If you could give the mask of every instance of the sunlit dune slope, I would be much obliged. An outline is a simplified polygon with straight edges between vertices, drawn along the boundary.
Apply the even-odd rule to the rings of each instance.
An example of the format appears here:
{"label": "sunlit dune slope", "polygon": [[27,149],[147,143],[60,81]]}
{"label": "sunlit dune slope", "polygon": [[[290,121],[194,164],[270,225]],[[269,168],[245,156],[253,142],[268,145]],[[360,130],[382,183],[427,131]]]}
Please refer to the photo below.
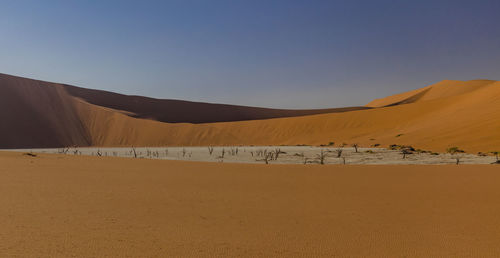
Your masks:
{"label": "sunlit dune slope", "polygon": [[343,143],[357,143],[367,146],[377,144],[384,146],[391,144],[406,144],[425,149],[442,151],[451,146],[458,146],[468,151],[489,151],[500,148],[500,83],[496,82],[466,94],[458,95],[404,105],[338,114],[319,115],[296,118],[237,123],[216,124],[216,128],[222,128],[234,134],[242,134],[249,143],[265,144],[270,142],[274,144],[326,144],[330,142]]}
{"label": "sunlit dune slope", "polygon": [[[392,144],[405,144],[424,149],[443,151],[450,146],[458,146],[470,152],[495,150],[500,147],[500,83],[494,82],[489,84],[472,83],[470,89],[458,89],[459,94],[450,91],[451,85],[447,83],[439,83],[433,88],[434,92],[440,93],[442,97],[430,95],[429,100],[420,100],[410,104],[350,112],[265,120],[206,124],[201,125],[185,124],[161,124],[157,122],[132,119],[124,115],[83,103],[80,106],[81,115],[91,125],[88,129],[94,145],[141,145],[146,146],[175,145],[284,145],[308,144],[313,145],[326,144],[330,142],[351,144],[356,143],[366,146],[378,144],[385,146]],[[460,88],[468,83],[460,83],[455,86]]]}
{"label": "sunlit dune slope", "polygon": [[445,80],[435,84],[419,89],[379,99],[376,99],[366,105],[368,107],[380,107],[397,105],[402,104],[406,104],[449,97],[468,93],[479,89],[495,82],[490,80],[455,81],[453,80]]}

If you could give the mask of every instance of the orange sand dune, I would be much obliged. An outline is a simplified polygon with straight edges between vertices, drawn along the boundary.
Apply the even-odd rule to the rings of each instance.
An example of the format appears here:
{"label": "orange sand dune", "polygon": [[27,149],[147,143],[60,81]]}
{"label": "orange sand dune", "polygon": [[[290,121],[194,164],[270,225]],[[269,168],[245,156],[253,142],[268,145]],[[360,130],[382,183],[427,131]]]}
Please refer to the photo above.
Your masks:
{"label": "orange sand dune", "polygon": [[[411,104],[342,113],[328,114],[289,118],[196,125],[190,124],[163,124],[153,121],[136,120],[118,113],[82,103],[78,109],[81,115],[92,126],[88,128],[94,145],[119,146],[136,145],[141,144],[145,146],[176,145],[286,145],[304,144],[317,145],[332,142],[358,143],[366,146],[377,144],[384,146],[392,144],[406,144],[425,149],[440,151],[452,146],[458,146],[470,152],[500,150],[500,83],[494,82],[463,94],[444,94],[442,98],[436,98],[425,101],[420,100]],[[437,87],[436,92],[448,92]]]}
{"label": "orange sand dune", "polygon": [[123,111],[130,116],[137,118],[141,118],[171,123],[203,123],[254,120],[287,117],[292,117],[317,114],[329,113],[346,112],[356,110],[370,109],[368,107],[353,107],[324,109],[304,110],[291,110],[262,108],[242,106],[194,102],[177,100],[157,99],[138,96],[130,96],[109,92],[97,90],[92,90],[71,86],[65,85],[65,89],[71,96],[79,98],[87,102],[95,105]]}
{"label": "orange sand dune", "polygon": [[[118,142],[108,139],[116,134],[110,128],[116,129],[118,124],[113,123],[115,117],[119,114],[125,114],[131,118],[144,118],[155,121],[166,122],[188,122],[195,123],[227,121],[235,121],[300,116],[313,114],[343,112],[357,110],[370,109],[366,107],[355,107],[309,110],[285,110],[203,103],[173,100],[163,100],[134,96],[127,96],[119,94],[95,90],[91,90],[65,85],[0,74],[0,148],[58,147],[65,146],[85,146],[109,143],[115,145],[123,141],[131,144],[142,145],[146,143],[139,140],[131,140],[135,135],[119,134],[127,128],[118,128],[118,134],[116,138],[125,139]],[[171,136],[164,133],[179,127],[174,125],[167,128],[161,123],[151,123],[142,119],[123,119],[127,121],[127,126],[133,126],[129,130],[142,134],[149,130],[154,131],[156,136],[164,140],[152,141],[155,145],[168,143]],[[88,128],[94,128],[90,121],[76,113],[76,109],[83,106],[87,109],[92,109],[110,111],[102,114],[107,117],[98,116],[100,120],[94,122],[98,124],[98,128],[106,131],[110,135],[101,136],[102,132],[89,131]],[[199,143],[199,139],[190,140],[188,135],[183,139],[193,143]],[[211,132],[194,132],[202,136]],[[208,126],[201,126],[195,128],[204,129]]]}
{"label": "orange sand dune", "polygon": [[445,80],[438,83],[419,89],[379,99],[374,100],[365,106],[370,107],[378,107],[391,106],[401,104],[406,104],[429,100],[440,99],[472,92],[495,82],[497,81],[485,80],[459,81]]}
{"label": "orange sand dune", "polygon": [[500,256],[500,193],[498,168],[493,165],[454,166],[350,166],[227,164],[96,157],[45,155],[34,158],[15,153],[0,153],[0,257],[496,257]]}
{"label": "orange sand dune", "polygon": [[[107,98],[100,98],[99,91],[88,91],[89,96],[85,95],[86,90],[78,89],[79,93],[72,92],[71,87],[2,75],[0,79],[2,123],[0,129],[0,148],[73,146],[105,146],[226,145],[293,145],[300,144],[319,145],[331,142],[352,144],[356,143],[366,146],[377,144],[384,146],[392,144],[405,144],[424,149],[442,151],[451,146],[457,146],[469,152],[500,150],[500,82],[481,80],[464,82],[454,81],[445,81],[414,91],[374,101],[367,105],[374,108],[344,112],[260,120],[196,124],[186,123],[167,123],[150,119],[141,119],[132,116],[144,116],[148,112],[138,114],[137,105],[116,104],[118,100],[135,100],[147,102],[148,98],[129,97],[111,93],[101,93],[110,98],[111,103],[98,105],[87,102],[99,103]],[[161,105],[152,104],[151,110],[158,115]]]}

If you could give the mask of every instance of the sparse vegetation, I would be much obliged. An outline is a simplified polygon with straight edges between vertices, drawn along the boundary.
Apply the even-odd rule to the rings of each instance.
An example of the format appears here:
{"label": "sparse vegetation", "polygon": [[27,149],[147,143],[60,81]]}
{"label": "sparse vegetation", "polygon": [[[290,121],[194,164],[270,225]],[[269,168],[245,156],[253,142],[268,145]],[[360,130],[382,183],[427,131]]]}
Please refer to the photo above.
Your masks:
{"label": "sparse vegetation", "polygon": [[413,154],[413,153],[412,149],[408,148],[403,148],[402,147],[401,152],[403,155],[403,159],[406,159],[406,156],[412,154]]}
{"label": "sparse vegetation", "polygon": [[358,146],[360,146],[356,143],[351,146],[354,147],[355,151],[355,153],[358,153]]}
{"label": "sparse vegetation", "polygon": [[460,153],[464,153],[466,152],[462,150],[457,147],[451,147],[447,149],[447,152],[453,155],[454,154]]}
{"label": "sparse vegetation", "polygon": [[459,165],[460,161],[460,159],[461,157],[457,154],[464,153],[466,152],[462,150],[457,147],[451,147],[447,149],[447,152],[451,154],[455,159],[456,161],[456,165]]}
{"label": "sparse vegetation", "polygon": [[230,154],[233,156],[238,155],[239,149],[237,148],[230,148]]}
{"label": "sparse vegetation", "polygon": [[277,160],[280,154],[285,154],[287,153],[280,150],[282,149],[278,148],[277,149],[276,148],[274,152],[275,158],[274,156],[275,160]]}
{"label": "sparse vegetation", "polygon": [[61,149],[57,152],[60,154],[67,154],[69,150],[69,147],[66,147]]}
{"label": "sparse vegetation", "polygon": [[495,155],[497,163],[499,161],[499,157],[500,151],[491,151],[490,153],[494,155]]}
{"label": "sparse vegetation", "polygon": [[500,164],[500,162],[499,157],[500,151],[491,151],[490,153],[496,156],[496,161],[492,164]]}
{"label": "sparse vegetation", "polygon": [[413,152],[416,150],[411,146],[407,145],[401,145],[393,144],[389,146],[389,149],[392,150],[400,150],[407,149]]}
{"label": "sparse vegetation", "polygon": [[263,157],[262,159],[258,159],[255,161],[263,161],[266,163],[264,164],[269,164],[269,161],[273,160],[273,152],[268,152],[266,151],[261,153],[263,153]]}
{"label": "sparse vegetation", "polygon": [[340,148],[337,148],[336,152],[337,154],[337,158],[340,158],[342,155],[343,151],[343,147],[339,147]]}
{"label": "sparse vegetation", "polygon": [[327,152],[326,152],[323,150],[321,150],[320,154],[317,154],[317,158],[320,164],[323,165],[325,164],[325,160],[327,156]]}
{"label": "sparse vegetation", "polygon": [[31,153],[33,152],[29,152],[27,153],[23,153],[23,155],[33,157],[37,157],[37,154]]}
{"label": "sparse vegetation", "polygon": [[[272,164],[274,160],[283,163],[315,164],[328,163],[328,158],[338,158],[337,164],[383,164],[387,162],[387,164],[396,163],[398,159],[408,160],[410,164],[419,164],[423,163],[430,164],[443,164],[450,163],[450,153],[455,163],[460,164],[464,162],[463,158],[470,157],[458,154],[465,152],[457,147],[448,148],[446,156],[439,153],[414,148],[408,145],[403,145],[393,144],[389,146],[390,151],[383,149],[363,149],[358,146],[358,155],[354,155],[348,160],[350,153],[355,153],[357,144],[350,144],[353,148],[345,148],[340,145],[333,148],[317,148],[310,146],[306,148],[294,148],[290,146],[281,147],[275,146],[247,149],[243,147],[228,146],[224,148],[210,147],[176,147],[174,158],[179,159],[206,161],[215,160],[220,161],[229,155],[231,160],[235,162],[250,162],[261,161],[267,164]],[[156,159],[163,159],[168,158],[169,152],[169,148],[137,148],[133,147],[124,152],[113,148],[86,148],[78,149],[75,147],[65,148],[67,147],[46,151],[42,150],[41,152],[58,153],[66,153],[72,155],[89,155],[103,157],[107,156],[117,157],[126,156],[130,157]],[[466,163],[499,164],[500,154],[494,150],[490,152],[478,153],[476,157],[471,156]],[[377,154],[370,157],[369,154]],[[288,149],[292,152],[287,154]],[[443,157],[436,157],[441,154]],[[426,155],[416,155],[418,154],[428,154]],[[213,152],[210,154],[212,148]]]}

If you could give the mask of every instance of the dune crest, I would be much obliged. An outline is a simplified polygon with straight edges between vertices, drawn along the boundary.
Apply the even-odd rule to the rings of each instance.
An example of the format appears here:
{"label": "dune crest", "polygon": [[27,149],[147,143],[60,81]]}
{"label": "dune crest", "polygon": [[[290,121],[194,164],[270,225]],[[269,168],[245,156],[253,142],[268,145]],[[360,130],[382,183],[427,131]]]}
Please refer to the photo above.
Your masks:
{"label": "dune crest", "polygon": [[379,99],[376,99],[366,105],[366,107],[379,107],[392,106],[402,104],[408,104],[423,101],[445,98],[468,93],[482,88],[497,81],[489,80],[478,80],[464,81],[445,80],[429,86],[411,91],[394,95]]}

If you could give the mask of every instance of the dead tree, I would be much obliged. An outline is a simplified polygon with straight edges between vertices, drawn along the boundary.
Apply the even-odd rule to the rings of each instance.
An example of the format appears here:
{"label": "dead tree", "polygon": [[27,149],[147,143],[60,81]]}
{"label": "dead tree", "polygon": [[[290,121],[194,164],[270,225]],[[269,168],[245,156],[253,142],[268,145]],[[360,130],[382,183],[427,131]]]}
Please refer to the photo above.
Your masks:
{"label": "dead tree", "polygon": [[357,144],[356,144],[351,145],[355,148],[355,152],[358,153],[358,149],[359,145]]}
{"label": "dead tree", "polygon": [[274,154],[275,152],[274,159],[275,160],[277,160],[280,154],[283,153],[280,148],[276,148]]}
{"label": "dead tree", "polygon": [[500,151],[492,151],[491,153],[496,156],[496,162],[492,163],[495,164],[500,164],[499,156],[500,152]]}
{"label": "dead tree", "polygon": [[447,152],[451,154],[452,156],[453,157],[454,157],[456,161],[456,165],[459,165],[460,161],[460,157],[461,158],[458,154],[466,152],[462,150],[457,147],[451,147],[447,149]]}
{"label": "dead tree", "polygon": [[325,164],[325,160],[327,156],[327,152],[326,152],[322,150],[321,150],[320,154],[317,154],[317,158],[318,158],[320,164],[323,165]]}
{"label": "dead tree", "polygon": [[336,152],[337,154],[337,158],[340,158],[341,157],[343,152],[343,148],[342,147],[338,147],[340,148],[337,148]]}
{"label": "dead tree", "polygon": [[269,161],[272,160],[273,160],[273,153],[271,152],[269,152],[265,154],[262,159],[256,159],[256,161],[263,161],[266,163],[264,164],[269,164]]}
{"label": "dead tree", "polygon": [[401,152],[403,155],[403,159],[406,159],[406,156],[413,153],[410,149],[405,148],[401,150]]}

